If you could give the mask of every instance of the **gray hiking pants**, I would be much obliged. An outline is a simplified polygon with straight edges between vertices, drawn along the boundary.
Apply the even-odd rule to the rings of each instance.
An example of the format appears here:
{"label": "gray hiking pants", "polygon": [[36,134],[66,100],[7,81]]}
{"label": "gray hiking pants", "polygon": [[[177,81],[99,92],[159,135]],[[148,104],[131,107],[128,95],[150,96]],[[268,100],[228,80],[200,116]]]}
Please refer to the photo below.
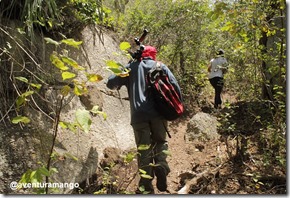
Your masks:
{"label": "gray hiking pants", "polygon": [[[162,166],[165,171],[166,176],[170,171],[168,164],[166,160],[167,155],[162,150],[168,150],[168,144],[166,140],[166,136],[167,134],[166,129],[167,125],[167,121],[162,118],[155,118],[148,122],[144,122],[132,124],[135,136],[137,147],[141,145],[150,145],[150,148],[146,150],[139,150],[140,155],[138,155],[138,165],[139,169],[146,171],[146,174],[154,178],[154,174],[153,167],[149,165],[150,163]],[[146,191],[153,191],[152,179],[143,178],[141,177],[139,182],[139,186],[144,186]]]}

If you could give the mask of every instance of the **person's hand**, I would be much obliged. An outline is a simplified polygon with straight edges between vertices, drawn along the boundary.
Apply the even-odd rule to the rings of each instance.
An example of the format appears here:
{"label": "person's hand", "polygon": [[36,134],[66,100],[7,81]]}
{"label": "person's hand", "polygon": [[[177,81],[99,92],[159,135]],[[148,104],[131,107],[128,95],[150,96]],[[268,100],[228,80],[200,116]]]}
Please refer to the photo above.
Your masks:
{"label": "person's hand", "polygon": [[129,71],[127,72],[123,72],[119,74],[117,75],[121,77],[125,77],[129,76]]}

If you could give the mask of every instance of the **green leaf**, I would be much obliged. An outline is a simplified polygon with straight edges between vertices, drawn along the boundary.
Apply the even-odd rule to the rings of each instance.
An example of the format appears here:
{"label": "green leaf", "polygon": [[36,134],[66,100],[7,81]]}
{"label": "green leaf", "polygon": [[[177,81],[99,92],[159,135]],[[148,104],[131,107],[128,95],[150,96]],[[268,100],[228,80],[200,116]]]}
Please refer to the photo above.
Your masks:
{"label": "green leaf", "polygon": [[24,104],[26,100],[25,101],[25,97],[21,96],[19,96],[16,101],[16,105],[17,109],[23,104]]}
{"label": "green leaf", "polygon": [[62,86],[61,93],[63,96],[67,96],[71,90],[70,86],[66,85],[63,87]]}
{"label": "green leaf", "polygon": [[61,41],[63,43],[78,49],[80,47],[78,46],[82,44],[82,41],[76,41],[73,39],[65,39]]}
{"label": "green leaf", "polygon": [[53,44],[57,46],[60,44],[60,43],[50,38],[46,37],[43,39],[48,43]]}
{"label": "green leaf", "polygon": [[28,79],[24,77],[16,77],[14,78],[23,82],[28,83]]}
{"label": "green leaf", "polygon": [[60,127],[64,129],[67,129],[68,128],[68,124],[65,122],[60,121],[59,124]]}
{"label": "green leaf", "polygon": [[148,179],[153,179],[150,175],[144,174],[139,175],[143,178]]}
{"label": "green leaf", "polygon": [[129,163],[133,161],[135,159],[136,153],[132,152],[130,152],[124,156],[124,161],[125,163]]}
{"label": "green leaf", "polygon": [[26,32],[22,30],[24,29],[20,28],[17,28],[17,31],[21,34],[26,34]]}
{"label": "green leaf", "polygon": [[50,168],[50,174],[57,173],[58,173],[58,170],[55,168]]}
{"label": "green leaf", "polygon": [[39,170],[35,170],[34,172],[33,170],[30,176],[31,183],[37,183],[41,181],[42,179],[42,175],[40,171]]}
{"label": "green leaf", "polygon": [[87,93],[87,91],[86,87],[83,86],[79,84],[75,84],[74,89],[74,93],[78,96],[82,95],[86,93]]}
{"label": "green leaf", "polygon": [[169,151],[170,150],[163,150],[162,152],[167,155],[171,155]]}
{"label": "green leaf", "polygon": [[48,20],[47,22],[50,28],[52,28],[53,27],[52,20]]}
{"label": "green leaf", "polygon": [[93,106],[93,107],[90,111],[93,113],[97,114],[99,111],[99,107],[100,106],[97,105]]}
{"label": "green leaf", "polygon": [[22,176],[19,182],[20,183],[30,183],[30,176],[32,172],[31,168],[30,170],[29,168]]}
{"label": "green leaf", "polygon": [[93,107],[90,111],[91,113],[98,114],[102,115],[105,121],[107,118],[107,114],[105,112],[99,111],[99,105],[98,107],[97,105]]}
{"label": "green leaf", "polygon": [[78,63],[74,60],[68,57],[64,56],[62,56],[61,59],[63,62],[71,66],[76,69],[80,69],[80,67]]}
{"label": "green leaf", "polygon": [[69,153],[65,153],[65,157],[66,156],[76,161],[78,161],[78,158],[73,155]]}
{"label": "green leaf", "polygon": [[138,150],[142,151],[143,150],[148,150],[150,147],[150,145],[145,145],[143,144],[138,146]]}
{"label": "green leaf", "polygon": [[50,174],[48,170],[46,170],[48,169],[44,167],[40,167],[38,170],[41,174],[46,176],[50,176]]}
{"label": "green leaf", "polygon": [[35,91],[28,91],[21,94],[22,97],[27,97],[35,93],[33,92]]}
{"label": "green leaf", "polygon": [[70,69],[66,66],[65,66],[64,62],[59,59],[55,54],[52,54],[50,57],[50,59],[53,65],[54,65],[59,69],[63,71]]}
{"label": "green leaf", "polygon": [[13,125],[14,124],[19,124],[17,123],[22,122],[26,124],[30,122],[30,119],[28,117],[24,116],[16,116],[18,117],[14,117],[12,120]]}
{"label": "green leaf", "polygon": [[118,68],[108,68],[110,67],[106,68],[111,71],[115,74],[119,74],[122,73],[122,70]]}
{"label": "green leaf", "polygon": [[139,169],[139,172],[143,174],[146,174],[147,172],[145,170],[141,169]]}
{"label": "green leaf", "polygon": [[40,84],[30,83],[31,86],[36,88],[39,89],[43,86]]}
{"label": "green leaf", "polygon": [[75,122],[74,124],[70,124],[68,125],[69,129],[73,132],[76,132],[77,128],[77,124]]}
{"label": "green leaf", "polygon": [[86,133],[89,132],[89,131],[92,121],[91,122],[90,112],[86,110],[82,110],[78,109],[76,112],[76,120],[77,122],[80,126]]}
{"label": "green leaf", "polygon": [[121,65],[122,68],[123,66],[121,64],[116,62],[112,60],[108,60],[107,59],[106,64],[109,68],[115,68],[119,69]]}
{"label": "green leaf", "polygon": [[87,74],[87,77],[90,82],[98,82],[104,79],[103,78],[103,77],[97,74]]}
{"label": "green leaf", "polygon": [[122,42],[119,47],[120,47],[121,50],[124,51],[128,50],[131,46],[129,42]]}
{"label": "green leaf", "polygon": [[62,75],[63,80],[65,80],[73,78],[77,75],[71,72],[63,72]]}

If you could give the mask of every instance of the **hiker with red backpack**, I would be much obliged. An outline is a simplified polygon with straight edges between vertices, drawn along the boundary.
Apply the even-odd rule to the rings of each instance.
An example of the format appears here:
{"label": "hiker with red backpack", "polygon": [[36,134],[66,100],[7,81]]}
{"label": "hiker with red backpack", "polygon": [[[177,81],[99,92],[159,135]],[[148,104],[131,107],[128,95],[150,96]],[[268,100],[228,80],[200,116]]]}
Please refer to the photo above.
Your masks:
{"label": "hiker with red backpack", "polygon": [[219,109],[221,108],[222,101],[221,98],[221,94],[223,89],[224,83],[223,75],[226,73],[228,68],[228,64],[227,60],[224,56],[224,50],[220,49],[216,51],[216,55],[215,58],[212,59],[209,64],[208,67],[209,77],[208,75],[209,80],[215,91],[214,104],[214,108]]}
{"label": "hiker with red backpack", "polygon": [[[141,177],[139,183],[139,189],[135,193],[142,193],[141,187],[150,194],[154,194],[154,189],[152,183],[154,176],[158,177],[156,185],[159,191],[167,191],[167,176],[170,171],[170,169],[166,160],[167,154],[163,151],[168,151],[168,144],[166,139],[167,127],[167,121],[156,108],[155,101],[152,93],[150,90],[150,86],[147,81],[147,73],[157,64],[156,59],[157,51],[155,47],[149,46],[142,46],[142,50],[137,60],[130,63],[125,67],[130,71],[128,76],[123,77],[115,75],[111,75],[108,80],[107,85],[108,89],[118,89],[124,85],[127,87],[129,97],[131,114],[131,124],[133,128],[137,147],[141,145],[149,145],[150,149],[142,149],[137,151],[139,152],[138,159],[138,168],[146,171],[146,175],[150,175],[152,178],[145,178]],[[181,93],[180,88],[173,74],[165,64],[158,62],[162,65],[162,70],[166,73],[171,83],[177,91],[181,98]]]}

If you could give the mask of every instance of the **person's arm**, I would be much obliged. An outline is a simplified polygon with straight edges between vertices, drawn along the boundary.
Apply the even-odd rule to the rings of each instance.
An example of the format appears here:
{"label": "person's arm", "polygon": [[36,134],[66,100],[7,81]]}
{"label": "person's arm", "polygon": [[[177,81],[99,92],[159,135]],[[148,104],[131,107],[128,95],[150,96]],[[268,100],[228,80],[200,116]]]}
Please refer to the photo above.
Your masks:
{"label": "person's arm", "polygon": [[221,69],[223,73],[223,74],[227,73],[228,69],[228,63],[225,57],[224,59],[224,63],[222,64],[222,68]]}
{"label": "person's arm", "polygon": [[111,75],[108,79],[106,86],[110,89],[114,90],[115,89],[119,89],[124,85],[126,85],[128,78],[129,77],[122,77],[114,75]]}
{"label": "person's arm", "polygon": [[208,65],[208,67],[207,71],[210,72],[211,72],[211,61]]}

